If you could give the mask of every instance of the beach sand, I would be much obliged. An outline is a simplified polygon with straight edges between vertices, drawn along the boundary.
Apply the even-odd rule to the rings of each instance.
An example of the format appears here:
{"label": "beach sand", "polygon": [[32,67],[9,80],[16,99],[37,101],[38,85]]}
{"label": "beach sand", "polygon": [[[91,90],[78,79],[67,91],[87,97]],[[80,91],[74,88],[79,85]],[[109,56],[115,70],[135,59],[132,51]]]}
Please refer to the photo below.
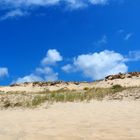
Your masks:
{"label": "beach sand", "polygon": [[92,101],[89,103],[55,103],[51,105],[44,104],[43,107],[38,108],[34,109],[16,109],[0,110],[0,140],[140,140],[140,102],[138,101]]}

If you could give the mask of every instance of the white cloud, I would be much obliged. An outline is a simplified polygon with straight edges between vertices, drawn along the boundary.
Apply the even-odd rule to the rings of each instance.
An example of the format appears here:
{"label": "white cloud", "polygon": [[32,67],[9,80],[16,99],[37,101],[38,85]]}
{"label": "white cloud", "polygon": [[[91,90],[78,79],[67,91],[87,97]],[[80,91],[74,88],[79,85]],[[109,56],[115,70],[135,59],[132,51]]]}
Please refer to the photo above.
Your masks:
{"label": "white cloud", "polygon": [[110,0],[1,0],[0,3],[0,5],[1,9],[5,9],[7,12],[2,16],[3,20],[8,18],[9,16],[9,18],[13,17],[11,18],[18,16],[16,17],[27,15],[26,13],[28,13],[32,11],[35,6],[35,8],[39,7],[43,7],[54,6],[58,5],[58,6],[62,5],[62,4],[71,9],[77,9],[81,8],[86,7],[89,5],[104,5],[108,4]]}
{"label": "white cloud", "polygon": [[63,60],[63,58],[58,51],[54,49],[49,49],[51,50],[48,50],[46,57],[42,60],[42,64],[45,65],[51,65],[55,64],[55,63]]}
{"label": "white cloud", "polygon": [[131,33],[130,31],[129,33],[124,30],[125,29],[121,29],[116,32],[119,33],[121,36],[122,34],[123,39],[126,41],[130,39],[133,35],[132,31]]}
{"label": "white cloud", "polygon": [[43,81],[43,79],[39,76],[32,74],[22,77],[18,78],[16,81],[16,83],[20,83],[29,82],[39,81]]}
{"label": "white cloud", "polygon": [[129,40],[132,36],[133,34],[132,33],[128,33],[124,38],[124,40]]}
{"label": "white cloud", "polygon": [[0,67],[0,78],[2,78],[8,76],[8,68],[6,68]]}
{"label": "white cloud", "polygon": [[[54,49],[50,50],[52,49],[48,50],[46,57],[41,61],[41,66],[36,68],[34,72],[30,74],[23,77],[18,78],[15,82],[12,83],[22,83],[27,82],[42,81],[54,81],[58,80],[58,73],[54,71],[52,67],[50,66],[54,64],[55,64],[60,61],[62,61],[62,57],[58,51]],[[43,66],[42,64],[43,62]]]}
{"label": "white cloud", "polygon": [[110,0],[2,0],[0,3],[2,6],[6,6],[10,7],[10,6],[15,8],[24,7],[39,6],[45,6],[43,7],[49,6],[58,5],[62,3],[66,4],[67,5],[72,5],[78,8],[80,6],[76,6],[79,5],[84,6],[85,4],[88,5],[90,4],[95,5],[103,5],[107,4]]}
{"label": "white cloud", "polygon": [[74,70],[72,65],[70,64],[68,64],[64,66],[63,65],[62,70],[68,73],[73,72],[73,70]]}
{"label": "white cloud", "polygon": [[[104,50],[104,51],[92,53],[78,55],[77,57],[73,58],[73,62],[62,67],[62,70],[67,73],[81,72],[82,73],[84,77],[90,78],[93,80],[97,80],[102,79],[106,76],[112,74],[116,74],[120,72],[125,73],[128,71],[128,67],[127,67],[126,63],[132,61],[139,61],[140,59],[140,51],[130,51],[128,55],[127,56],[123,56],[123,55],[114,51]],[[58,73],[54,71],[53,67],[55,66],[56,62],[62,61],[63,60],[62,57],[58,51],[54,49],[50,50],[49,49],[45,58],[47,58],[47,61],[46,61],[45,65],[42,65],[42,61],[41,60],[41,65],[35,69],[33,73],[30,74],[23,77],[18,78],[16,81],[16,83],[30,82],[37,81],[54,81],[58,80],[59,73],[58,75]],[[4,72],[5,70],[1,68],[0,71],[0,75],[8,75],[8,69],[7,72]],[[48,58],[53,58],[51,57],[56,58],[50,61],[49,60]],[[55,54],[55,55],[51,55],[51,54]]]}
{"label": "white cloud", "polygon": [[42,75],[43,76],[45,81],[54,81],[58,80],[58,73],[54,72],[54,70],[50,67],[46,67],[42,68],[37,68],[36,71],[37,76],[38,75]]}
{"label": "white cloud", "polygon": [[97,5],[104,5],[108,4],[109,0],[89,0],[92,4]]}
{"label": "white cloud", "polygon": [[[128,69],[124,61],[125,61],[125,58],[120,54],[113,51],[110,51],[106,50],[98,53],[84,54],[80,55],[74,59],[74,61],[72,65],[74,70],[78,72],[79,71],[81,71],[84,75],[84,76],[93,79],[91,80],[96,80],[101,79],[108,75],[113,74],[115,74],[121,72],[126,73]],[[63,70],[65,70],[64,67]]]}
{"label": "white cloud", "polygon": [[102,36],[102,38],[95,42],[94,45],[99,46],[101,46],[108,43],[108,39],[106,35]]}
{"label": "white cloud", "polygon": [[83,2],[85,1],[79,0],[69,0],[65,1],[67,0],[63,0],[67,5],[70,9],[77,9],[87,7],[87,3]]}
{"label": "white cloud", "polygon": [[59,3],[61,1],[59,0],[2,0],[0,3],[1,5],[10,7],[14,8],[13,7],[17,8],[22,7],[20,8],[24,7],[37,6],[44,6],[55,5]]}
{"label": "white cloud", "polygon": [[13,10],[8,12],[0,18],[0,20],[5,20],[10,18],[12,18],[10,19],[15,18],[27,15],[29,13],[25,12],[21,11],[23,10],[17,9],[15,10]]}
{"label": "white cloud", "polygon": [[140,59],[140,51],[138,50],[136,51],[130,51],[128,55],[128,59],[127,57],[126,61],[139,61]]}

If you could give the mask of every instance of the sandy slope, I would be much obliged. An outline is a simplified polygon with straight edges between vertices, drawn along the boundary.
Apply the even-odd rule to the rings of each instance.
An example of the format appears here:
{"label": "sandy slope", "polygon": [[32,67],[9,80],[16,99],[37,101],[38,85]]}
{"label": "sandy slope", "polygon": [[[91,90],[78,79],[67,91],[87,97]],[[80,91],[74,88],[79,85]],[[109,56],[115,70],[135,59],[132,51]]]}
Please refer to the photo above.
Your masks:
{"label": "sandy slope", "polygon": [[96,87],[105,87],[103,88],[108,87],[109,87],[113,85],[117,85],[118,84],[124,87],[136,87],[140,86],[140,77],[132,77],[132,78],[118,79],[110,80],[106,81],[104,80],[96,83],[95,86]]}
{"label": "sandy slope", "polygon": [[0,87],[0,92],[24,92],[28,93],[35,92],[40,92],[48,90],[53,91],[59,90],[62,89],[66,89],[64,88],[71,90],[82,90],[86,87],[90,88],[99,87],[103,88],[112,87],[114,85],[118,84],[122,86],[129,87],[133,87],[140,86],[140,77],[134,77],[130,78],[121,79],[107,80],[109,81],[102,80],[102,81],[87,83],[89,82],[82,82],[78,84],[76,84],[73,82],[65,83],[65,82],[51,86],[38,86],[40,85],[33,86],[32,83],[27,84],[27,85],[22,84],[19,86],[14,86],[12,87],[8,86]]}
{"label": "sandy slope", "polygon": [[101,102],[95,101],[90,103],[57,103],[48,107],[48,109],[41,108],[33,110],[0,110],[0,140],[140,140],[140,101],[120,101],[122,102],[117,101],[113,101],[109,102],[105,101]]}
{"label": "sandy slope", "polygon": [[9,92],[13,92],[17,91],[18,92],[22,92],[24,91],[28,93],[29,92],[40,92],[48,90],[53,91],[59,90],[65,88],[71,90],[82,90],[86,87],[92,88],[94,85],[93,83],[81,83],[83,82],[79,83],[79,85],[73,84],[75,83],[71,83],[65,84],[66,83],[59,84],[52,86],[41,86],[43,87],[39,86],[32,86],[32,83],[29,84],[25,86],[24,83],[22,86],[22,84],[19,86],[9,87],[11,86],[6,86],[0,87],[0,91]]}

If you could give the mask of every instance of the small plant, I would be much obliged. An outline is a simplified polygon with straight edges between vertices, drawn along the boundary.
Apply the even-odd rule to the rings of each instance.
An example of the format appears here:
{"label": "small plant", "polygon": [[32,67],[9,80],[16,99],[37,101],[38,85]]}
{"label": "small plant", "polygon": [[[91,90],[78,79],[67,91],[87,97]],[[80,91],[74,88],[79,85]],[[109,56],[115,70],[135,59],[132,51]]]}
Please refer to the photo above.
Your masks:
{"label": "small plant", "polygon": [[89,90],[89,88],[87,87],[85,87],[84,90]]}
{"label": "small plant", "polygon": [[47,100],[48,100],[48,96],[46,95],[39,95],[35,96],[31,102],[31,103],[28,104],[28,106],[35,107],[43,103]]}
{"label": "small plant", "polygon": [[120,92],[124,90],[124,86],[123,88],[122,86],[117,84],[118,85],[113,85],[112,88],[113,91],[114,89],[114,92]]}

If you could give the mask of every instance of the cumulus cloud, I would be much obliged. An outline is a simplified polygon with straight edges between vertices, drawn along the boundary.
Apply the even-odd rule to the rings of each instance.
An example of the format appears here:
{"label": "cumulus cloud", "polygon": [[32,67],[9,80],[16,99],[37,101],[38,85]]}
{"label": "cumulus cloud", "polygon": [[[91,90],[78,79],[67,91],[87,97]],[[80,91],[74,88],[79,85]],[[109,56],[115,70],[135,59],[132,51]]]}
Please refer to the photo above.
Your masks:
{"label": "cumulus cloud", "polygon": [[[105,51],[90,53],[86,54],[82,54],[77,56],[72,59],[72,63],[64,65],[62,68],[63,71],[70,74],[73,73],[77,72],[78,73],[82,73],[84,77],[91,78],[89,79],[96,80],[103,79],[106,75],[121,73],[119,72],[125,73],[128,71],[127,62],[134,61],[139,61],[140,59],[140,51],[130,51],[128,55],[124,56],[121,54],[114,51],[104,50]],[[39,67],[36,68],[33,73],[30,74],[23,77],[18,78],[15,83],[31,82],[36,81],[54,81],[58,80],[58,79],[59,74],[53,70],[55,69],[53,69],[56,63],[61,61],[64,59],[63,58],[60,53],[56,50],[55,49],[51,49],[50,51],[49,49],[46,55],[41,62]],[[8,75],[8,69],[5,73],[6,69],[1,68],[0,71],[0,77]]]}
{"label": "cumulus cloud", "polygon": [[0,67],[0,78],[2,78],[8,76],[8,68],[6,68]]}
{"label": "cumulus cloud", "polygon": [[63,60],[63,58],[57,50],[53,49],[49,50],[48,51],[46,57],[42,60],[42,64],[45,65],[51,65],[55,64],[55,63]]}
{"label": "cumulus cloud", "polygon": [[60,54],[57,50],[53,49],[49,49],[51,50],[48,50],[46,57],[42,59],[44,60],[41,61],[41,63],[40,67],[37,67],[34,71],[34,72],[30,74],[23,77],[20,77],[15,81],[12,83],[22,83],[27,82],[42,81],[54,81],[58,80],[58,73],[53,70],[54,63],[55,65],[58,62],[63,60],[62,56]]}
{"label": "cumulus cloud", "polygon": [[54,70],[50,67],[46,67],[42,68],[37,68],[36,71],[37,76],[38,75],[42,75],[43,78],[44,76],[44,80],[47,81],[54,81],[58,80],[58,73],[54,72]]}
{"label": "cumulus cloud", "polygon": [[28,12],[32,10],[33,10],[34,6],[35,8],[39,7],[43,7],[64,5],[69,8],[74,9],[76,9],[86,7],[89,5],[104,5],[108,4],[110,0],[1,0],[0,2],[0,6],[1,8],[6,10],[7,12],[2,17],[3,21],[5,19],[11,18],[15,18],[17,15],[17,17],[25,15],[27,15]]}
{"label": "cumulus cloud", "polygon": [[63,65],[62,70],[65,71],[67,73],[73,72],[73,70],[74,70],[72,65],[70,64],[68,64],[64,66]]}
{"label": "cumulus cloud", "polygon": [[58,80],[58,73],[54,72],[55,71],[51,68],[49,67],[45,67],[43,68],[37,68],[34,73],[33,73],[29,75],[27,75],[23,77],[19,77],[14,83],[21,83],[28,82],[43,81],[54,81]]}
{"label": "cumulus cloud", "polygon": [[126,64],[125,63],[125,57],[120,54],[113,51],[110,51],[106,50],[98,53],[84,54],[77,56],[79,57],[74,58],[73,64],[64,66],[63,69],[64,71],[69,72],[72,68],[75,71],[81,71],[85,77],[91,78],[92,80],[96,80],[101,79],[108,75],[113,74],[120,73],[118,72],[123,72],[123,73],[127,72],[128,68]]}
{"label": "cumulus cloud", "polygon": [[30,82],[39,81],[43,81],[43,79],[41,77],[34,74],[31,74],[23,77],[19,77],[16,81],[15,83],[19,83]]}

